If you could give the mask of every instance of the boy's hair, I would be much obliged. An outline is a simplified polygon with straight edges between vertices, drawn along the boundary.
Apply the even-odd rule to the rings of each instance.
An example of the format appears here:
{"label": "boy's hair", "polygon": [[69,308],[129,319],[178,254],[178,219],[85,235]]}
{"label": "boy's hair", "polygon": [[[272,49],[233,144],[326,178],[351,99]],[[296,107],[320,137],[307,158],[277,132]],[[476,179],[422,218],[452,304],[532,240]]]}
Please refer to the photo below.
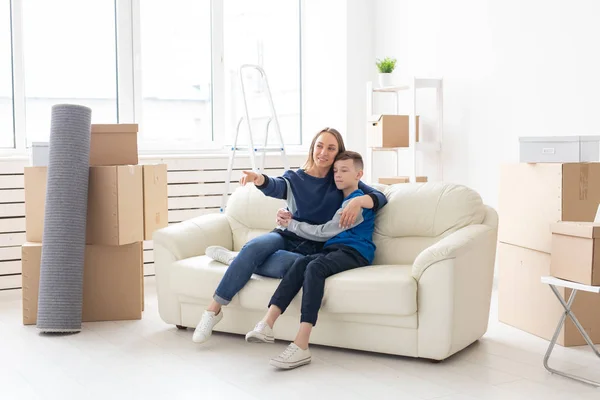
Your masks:
{"label": "boy's hair", "polygon": [[358,153],[353,151],[344,151],[339,153],[336,157],[335,161],[346,160],[353,160],[354,167],[358,170],[363,170],[364,166],[363,160],[362,156]]}

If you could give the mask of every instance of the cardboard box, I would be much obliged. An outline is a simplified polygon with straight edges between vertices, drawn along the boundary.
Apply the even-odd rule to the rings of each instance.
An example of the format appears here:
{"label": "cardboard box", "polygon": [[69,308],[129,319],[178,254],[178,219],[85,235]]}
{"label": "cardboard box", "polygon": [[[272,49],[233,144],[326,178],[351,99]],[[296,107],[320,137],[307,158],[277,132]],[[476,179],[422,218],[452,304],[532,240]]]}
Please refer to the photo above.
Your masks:
{"label": "cardboard box", "polygon": [[[405,147],[409,146],[409,115],[375,115],[370,118],[367,131],[368,139],[368,147],[386,148]],[[419,142],[419,116],[416,116],[416,141]]]}
{"label": "cardboard box", "polygon": [[[142,242],[121,246],[107,246],[87,245],[85,251],[82,321],[86,322],[141,319],[143,303],[143,281],[139,278],[143,275]],[[23,325],[36,324],[42,247],[41,243],[33,243],[27,242],[22,247]]]}
{"label": "cardboard box", "polygon": [[144,240],[152,240],[152,235],[155,231],[168,225],[168,201],[167,178],[167,168],[166,164],[157,164],[153,165],[143,165],[143,188],[144,210]]}
{"label": "cardboard box", "polygon": [[552,236],[552,246],[550,274],[555,277],[588,285],[600,286],[600,223],[572,222],[559,222],[551,226]]}
{"label": "cardboard box", "polygon": [[142,166],[136,165],[130,166],[107,166],[90,168],[90,176],[88,198],[88,214],[86,236],[87,244],[121,245],[143,241],[143,173]]}
{"label": "cardboard box", "polygon": [[90,158],[90,166],[123,165],[134,165],[138,164],[138,146],[137,142],[138,124],[91,124],[91,131]]}
{"label": "cardboard box", "polygon": [[[121,245],[133,243],[144,240],[143,192],[143,176],[142,166],[102,166],[100,167],[90,167],[86,235],[86,244],[109,245]],[[42,242],[45,208],[47,167],[25,167],[25,203],[26,225],[26,240],[30,242]]]}
{"label": "cardboard box", "polygon": [[600,199],[600,163],[567,163],[565,164],[510,164],[502,166],[501,171],[499,202],[499,241],[547,253],[551,252],[552,235],[550,229],[550,225],[559,221],[571,221],[590,222],[594,220]]}
{"label": "cardboard box", "polygon": [[[550,275],[550,267],[551,259],[550,254],[504,243],[498,243],[498,266],[499,272],[498,307],[499,321],[550,341],[564,310],[548,285],[541,283],[541,277]],[[600,315],[597,311],[600,307],[600,296],[594,293],[579,291],[575,300],[572,309],[580,322],[595,344],[600,343]],[[584,340],[571,320],[568,318],[556,342],[564,347],[584,345]],[[570,296],[571,289],[557,288],[563,298]]]}
{"label": "cardboard box", "polygon": [[[407,176],[398,176],[396,177],[382,177],[378,179],[379,183],[389,185],[403,183],[409,183],[411,179]],[[416,182],[418,182],[422,183],[427,182],[427,177],[425,176],[417,176],[416,178]]]}

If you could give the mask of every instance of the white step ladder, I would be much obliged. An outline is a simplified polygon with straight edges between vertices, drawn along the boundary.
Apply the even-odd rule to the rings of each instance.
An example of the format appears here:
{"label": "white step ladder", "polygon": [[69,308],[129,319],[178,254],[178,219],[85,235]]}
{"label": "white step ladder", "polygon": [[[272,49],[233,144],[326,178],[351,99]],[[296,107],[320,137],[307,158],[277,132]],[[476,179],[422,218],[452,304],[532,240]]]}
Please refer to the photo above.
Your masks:
{"label": "white step ladder", "polygon": [[[265,71],[261,66],[252,64],[245,64],[240,67],[239,72],[242,93],[245,112],[245,117],[240,118],[237,125],[235,139],[230,153],[228,170],[225,183],[225,188],[222,200],[222,205],[220,211],[224,212],[227,202],[231,184],[231,177],[236,155],[240,153],[250,156],[251,165],[254,172],[260,173],[264,170],[266,157],[267,153],[278,153],[282,156],[284,169],[288,171],[289,165],[281,132],[270,89]],[[271,114],[266,123],[264,143],[262,146],[255,145],[252,127],[252,119],[250,118],[244,78],[244,70],[253,69],[259,72],[266,89],[266,93]],[[240,134],[240,129],[244,121],[246,122],[249,136],[249,146],[238,146],[238,142]],[[274,121],[274,127],[279,143],[275,145],[268,146],[269,130],[270,123]],[[257,167],[256,158],[257,154],[262,154],[261,167]]]}

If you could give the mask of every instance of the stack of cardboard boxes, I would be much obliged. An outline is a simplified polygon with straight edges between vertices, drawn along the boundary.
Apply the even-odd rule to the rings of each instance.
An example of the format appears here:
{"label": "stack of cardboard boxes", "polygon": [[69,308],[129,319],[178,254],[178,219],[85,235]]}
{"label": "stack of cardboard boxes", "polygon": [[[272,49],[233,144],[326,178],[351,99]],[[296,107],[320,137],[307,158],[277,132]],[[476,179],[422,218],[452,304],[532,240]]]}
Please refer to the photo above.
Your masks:
{"label": "stack of cardboard boxes", "polygon": [[[109,124],[105,125],[92,125],[91,137],[85,260],[84,269],[82,321],[87,322],[98,321],[140,319],[143,311],[143,240],[151,240],[154,230],[167,226],[167,169],[165,164],[147,165],[138,165],[137,138],[138,124]],[[26,242],[22,247],[23,309],[23,324],[36,324],[45,204],[47,167],[43,166],[25,167]]]}
{"label": "stack of cardboard boxes", "polygon": [[[550,275],[571,280],[576,277],[572,272],[578,256],[586,262],[590,260],[582,251],[593,252],[594,246],[593,237],[596,231],[588,228],[575,228],[576,232],[567,226],[574,223],[569,221],[590,222],[594,221],[600,200],[600,163],[546,163],[533,164],[522,163],[502,166],[499,205],[499,235],[498,256],[499,282],[499,317],[500,321],[548,340],[552,337],[561,316],[564,310],[547,285],[541,283],[540,277]],[[600,343],[600,295],[579,291],[573,305],[574,312],[594,343]],[[585,345],[584,340],[571,320],[568,319],[556,342],[564,346]],[[558,288],[564,298],[570,295],[571,289]],[[582,250],[575,248],[579,244]],[[564,236],[576,237],[570,239]]]}

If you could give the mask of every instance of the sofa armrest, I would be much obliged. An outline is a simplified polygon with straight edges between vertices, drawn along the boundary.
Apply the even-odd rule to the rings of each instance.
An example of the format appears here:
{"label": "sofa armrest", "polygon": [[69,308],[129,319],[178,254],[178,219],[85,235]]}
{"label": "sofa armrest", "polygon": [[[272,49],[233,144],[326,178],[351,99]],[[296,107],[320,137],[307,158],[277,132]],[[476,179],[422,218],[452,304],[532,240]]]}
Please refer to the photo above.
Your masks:
{"label": "sofa armrest", "polygon": [[497,230],[496,226],[473,225],[458,230],[426,249],[418,256],[413,265],[413,275],[417,281],[418,313],[418,357],[442,360],[463,349],[483,336],[487,330],[490,310],[497,241]]}
{"label": "sofa armrest", "polygon": [[440,261],[457,258],[478,246],[482,240],[487,240],[490,234],[494,233],[494,228],[486,225],[470,225],[454,232],[431,246],[427,248],[418,255],[413,264],[412,271],[413,277],[418,281],[426,270],[431,266]]}
{"label": "sofa armrest", "polygon": [[154,248],[161,247],[170,252],[175,260],[185,259],[190,257],[203,255],[207,247],[213,245],[217,245],[232,249],[233,243],[233,234],[227,217],[223,214],[207,214],[176,224],[158,230],[153,234]]}

